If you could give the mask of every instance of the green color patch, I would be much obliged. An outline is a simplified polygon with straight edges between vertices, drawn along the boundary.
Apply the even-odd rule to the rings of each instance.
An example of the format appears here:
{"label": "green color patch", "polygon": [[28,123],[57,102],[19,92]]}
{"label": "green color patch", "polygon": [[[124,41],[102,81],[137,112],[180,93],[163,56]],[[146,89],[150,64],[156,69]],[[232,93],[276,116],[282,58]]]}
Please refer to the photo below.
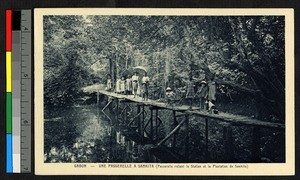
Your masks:
{"label": "green color patch", "polygon": [[12,133],[12,93],[8,93],[7,91],[6,96],[6,133]]}

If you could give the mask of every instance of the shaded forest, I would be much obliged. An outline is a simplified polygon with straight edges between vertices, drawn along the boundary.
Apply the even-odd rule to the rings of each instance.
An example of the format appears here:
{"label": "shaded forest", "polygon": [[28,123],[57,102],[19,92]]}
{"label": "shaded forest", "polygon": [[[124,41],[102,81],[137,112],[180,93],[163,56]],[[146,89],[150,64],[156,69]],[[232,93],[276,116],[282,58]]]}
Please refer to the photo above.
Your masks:
{"label": "shaded forest", "polygon": [[246,100],[253,102],[253,106],[256,110],[256,117],[260,119],[285,122],[285,60],[284,17],[276,16],[149,16],[44,16],[44,100],[46,106],[65,106],[74,104],[81,95],[81,88],[96,83],[105,84],[107,74],[111,74],[113,82],[122,75],[123,71],[135,66],[142,66],[147,67],[150,80],[150,92],[152,99],[164,98],[164,93],[167,85],[174,89],[184,87],[190,75],[192,76],[196,84],[202,80],[210,78],[214,76],[219,87],[225,90],[226,94],[230,93],[230,99],[220,96],[219,100],[231,101]]}

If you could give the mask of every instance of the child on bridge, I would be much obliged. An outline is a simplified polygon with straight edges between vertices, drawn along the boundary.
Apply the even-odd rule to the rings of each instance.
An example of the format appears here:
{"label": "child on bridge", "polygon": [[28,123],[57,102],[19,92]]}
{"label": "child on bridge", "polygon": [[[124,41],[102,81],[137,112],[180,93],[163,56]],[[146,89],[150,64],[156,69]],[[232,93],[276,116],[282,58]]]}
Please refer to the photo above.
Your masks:
{"label": "child on bridge", "polygon": [[174,98],[175,94],[170,87],[167,87],[166,90],[166,101],[167,105],[171,105],[172,107],[173,103],[172,105],[172,101]]}
{"label": "child on bridge", "polygon": [[111,91],[112,89],[112,82],[111,75],[108,75],[107,78],[106,89],[107,91]]}

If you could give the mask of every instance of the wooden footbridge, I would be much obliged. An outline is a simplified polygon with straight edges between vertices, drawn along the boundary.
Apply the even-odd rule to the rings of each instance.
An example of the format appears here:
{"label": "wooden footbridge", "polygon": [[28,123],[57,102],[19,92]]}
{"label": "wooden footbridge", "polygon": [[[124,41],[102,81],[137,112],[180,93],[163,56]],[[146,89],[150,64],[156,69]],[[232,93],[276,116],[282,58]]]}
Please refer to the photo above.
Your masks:
{"label": "wooden footbridge", "polygon": [[[261,162],[261,153],[260,146],[261,130],[264,128],[274,129],[274,131],[284,131],[285,127],[284,124],[263,121],[248,117],[226,113],[219,112],[219,114],[211,114],[196,107],[190,109],[189,106],[183,105],[178,106],[174,105],[169,105],[164,102],[160,102],[155,100],[144,100],[140,97],[133,97],[133,95],[124,95],[106,91],[102,85],[96,84],[83,88],[82,90],[87,93],[97,93],[97,103],[99,103],[99,95],[104,95],[108,97],[108,102],[102,110],[105,115],[112,121],[111,117],[107,115],[106,110],[113,104],[115,104],[116,119],[120,121],[120,123],[125,124],[129,127],[133,128],[138,132],[141,137],[144,137],[150,140],[151,147],[164,147],[167,141],[172,142],[171,146],[175,147],[178,140],[176,135],[181,128],[185,131],[184,144],[184,152],[183,156],[186,161],[189,157],[190,131],[189,124],[192,116],[202,118],[193,118],[193,120],[202,120],[205,124],[205,151],[207,163],[209,160],[209,153],[208,149],[209,143],[209,122],[212,120],[223,122],[223,132],[224,152],[226,153],[228,161],[234,160],[233,141],[233,137],[232,126],[247,126],[252,129],[252,162]],[[158,129],[162,123],[167,121],[173,125],[169,133],[163,138],[158,138]],[[167,119],[163,119],[159,117],[159,110],[168,110],[172,112],[172,116]],[[137,107],[136,114],[132,114],[134,107]],[[145,107],[149,107],[147,112]],[[150,112],[150,118],[147,116]]]}

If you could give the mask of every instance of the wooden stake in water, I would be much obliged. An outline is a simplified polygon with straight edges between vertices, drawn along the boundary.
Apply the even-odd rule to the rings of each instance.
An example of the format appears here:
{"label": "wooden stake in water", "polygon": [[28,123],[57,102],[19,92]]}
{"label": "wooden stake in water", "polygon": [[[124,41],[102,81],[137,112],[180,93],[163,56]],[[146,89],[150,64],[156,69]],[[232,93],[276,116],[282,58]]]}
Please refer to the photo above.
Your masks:
{"label": "wooden stake in water", "polygon": [[99,106],[99,89],[97,92],[97,106]]}

